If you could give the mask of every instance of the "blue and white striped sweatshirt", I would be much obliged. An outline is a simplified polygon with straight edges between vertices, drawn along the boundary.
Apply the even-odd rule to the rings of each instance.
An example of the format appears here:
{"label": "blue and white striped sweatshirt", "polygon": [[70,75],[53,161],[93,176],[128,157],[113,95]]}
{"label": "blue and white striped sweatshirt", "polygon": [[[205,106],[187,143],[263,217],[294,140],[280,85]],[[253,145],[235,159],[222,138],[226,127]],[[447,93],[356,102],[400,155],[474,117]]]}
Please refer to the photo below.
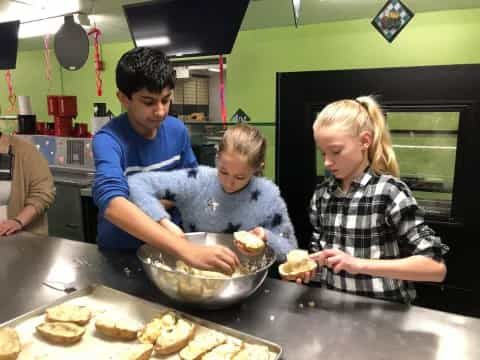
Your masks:
{"label": "blue and white striped sweatshirt", "polygon": [[167,212],[158,199],[167,199],[175,202],[182,216],[183,226],[186,232],[202,231],[220,233],[231,233],[241,230],[250,230],[258,226],[265,228],[267,237],[267,242],[275,251],[279,260],[283,261],[287,253],[298,246],[293,227],[288,214],[287,207],[280,194],[278,187],[270,180],[260,177],[253,177],[245,188],[235,193],[228,193],[224,191],[218,179],[217,169],[203,166],[196,168],[166,172],[140,173],[128,177],[128,181],[130,189],[130,199],[152,218],[157,221],[169,216]]}

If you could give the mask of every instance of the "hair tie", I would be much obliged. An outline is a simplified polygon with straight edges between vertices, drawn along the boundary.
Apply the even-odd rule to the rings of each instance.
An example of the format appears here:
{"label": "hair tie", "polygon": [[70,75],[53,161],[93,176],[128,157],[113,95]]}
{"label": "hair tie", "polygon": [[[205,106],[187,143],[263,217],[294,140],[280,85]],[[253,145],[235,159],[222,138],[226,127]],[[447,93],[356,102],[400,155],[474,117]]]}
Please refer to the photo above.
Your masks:
{"label": "hair tie", "polygon": [[354,99],[354,101],[367,111],[368,114],[368,108],[366,104],[356,99]]}

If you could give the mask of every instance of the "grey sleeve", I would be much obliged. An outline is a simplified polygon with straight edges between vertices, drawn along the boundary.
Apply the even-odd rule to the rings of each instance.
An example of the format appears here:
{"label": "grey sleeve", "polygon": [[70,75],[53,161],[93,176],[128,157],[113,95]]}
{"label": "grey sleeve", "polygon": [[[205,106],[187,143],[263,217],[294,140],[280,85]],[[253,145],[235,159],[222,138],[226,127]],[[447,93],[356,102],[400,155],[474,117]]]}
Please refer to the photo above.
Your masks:
{"label": "grey sleeve", "polygon": [[187,199],[194,194],[198,187],[196,185],[198,176],[193,177],[192,172],[198,173],[198,169],[182,169],[182,170],[150,172],[144,173],[139,173],[128,177],[130,200],[156,221],[169,217],[168,213],[160,201],[161,198],[175,202]]}
{"label": "grey sleeve", "polygon": [[279,260],[284,261],[288,252],[298,247],[298,245],[294,229],[289,216],[287,206],[276,187],[272,198],[266,206],[268,213],[266,221],[262,224],[266,231],[267,242],[275,251]]}

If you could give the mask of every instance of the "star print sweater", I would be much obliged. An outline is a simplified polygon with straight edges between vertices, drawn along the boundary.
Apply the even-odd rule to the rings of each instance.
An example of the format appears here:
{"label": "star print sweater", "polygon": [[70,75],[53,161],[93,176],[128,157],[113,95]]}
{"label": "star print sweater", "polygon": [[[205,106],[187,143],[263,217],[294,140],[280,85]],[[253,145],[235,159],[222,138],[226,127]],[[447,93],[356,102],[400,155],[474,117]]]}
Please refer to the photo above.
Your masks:
{"label": "star print sweater", "polygon": [[253,177],[245,188],[235,193],[228,193],[224,191],[218,179],[217,169],[203,166],[197,168],[177,170],[168,172],[159,172],[139,173],[128,177],[130,199],[141,208],[144,212],[157,221],[169,216],[165,209],[158,199],[167,199],[175,202],[182,216],[184,231],[189,232],[199,231],[221,233],[231,233],[241,230],[250,230],[258,226],[263,227],[266,232],[267,242],[275,251],[279,260],[283,261],[287,253],[291,250],[298,247],[292,224],[289,217],[286,205],[280,194],[278,187],[270,180],[260,177]]}

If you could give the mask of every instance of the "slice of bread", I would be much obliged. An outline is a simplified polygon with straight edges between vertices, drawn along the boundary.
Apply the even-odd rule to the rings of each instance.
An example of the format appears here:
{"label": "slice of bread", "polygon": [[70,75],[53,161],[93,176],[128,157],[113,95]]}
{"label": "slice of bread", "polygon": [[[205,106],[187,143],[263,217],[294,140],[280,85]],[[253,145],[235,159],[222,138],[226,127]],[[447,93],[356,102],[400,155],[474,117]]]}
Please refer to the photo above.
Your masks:
{"label": "slice of bread", "polygon": [[105,335],[116,339],[125,340],[133,340],[137,338],[137,333],[141,330],[143,326],[136,322],[129,319],[120,318],[116,318],[109,315],[103,315],[96,320],[95,325],[96,330]]}
{"label": "slice of bread", "polygon": [[187,346],[182,349],[179,354],[181,359],[186,360],[194,360],[201,359],[202,356],[214,348],[226,342],[226,336],[218,332],[212,330],[198,335],[194,339],[189,342]]}
{"label": "slice of bread", "polygon": [[142,330],[138,332],[138,337],[139,341],[145,344],[155,344],[157,339],[165,329],[170,329],[174,327],[177,321],[177,317],[174,312],[168,311],[160,314],[146,325]]}
{"label": "slice of bread", "polygon": [[40,336],[49,342],[63,345],[72,344],[80,341],[85,332],[85,328],[73,323],[63,322],[46,322],[35,327]]}
{"label": "slice of bread", "polygon": [[177,322],[173,328],[163,329],[160,335],[157,339],[154,348],[156,353],[163,355],[167,355],[175,353],[184,348],[193,337],[195,333],[195,325],[185,320],[180,318]]}
{"label": "slice of bread", "polygon": [[252,254],[258,254],[262,253],[265,249],[265,243],[262,239],[255,235],[247,231],[239,231],[233,233],[235,245],[242,250]]}
{"label": "slice of bread", "polygon": [[216,347],[214,349],[202,356],[202,360],[230,360],[234,358],[243,348],[243,343],[241,340],[233,339],[227,342]]}
{"label": "slice of bread", "polygon": [[147,360],[151,357],[153,349],[153,344],[134,344],[127,350],[112,358],[118,360]]}
{"label": "slice of bread", "polygon": [[0,360],[16,360],[21,350],[21,346],[19,338],[17,333],[15,329],[9,328],[0,328]]}
{"label": "slice of bread", "polygon": [[91,312],[87,308],[76,305],[68,304],[63,304],[50,308],[46,309],[46,321],[55,322],[68,322],[77,324],[82,326],[86,325],[89,321],[91,317]]}
{"label": "slice of bread", "polygon": [[315,270],[317,267],[317,263],[309,257],[307,250],[301,250],[297,249],[290,251],[287,255],[287,262],[280,265],[279,268],[279,272],[282,278],[289,280],[294,280],[302,276],[304,273]]}
{"label": "slice of bread", "polygon": [[258,345],[248,344],[236,355],[233,358],[233,360],[253,360],[251,359],[260,360],[269,360],[270,358],[270,353],[268,347],[262,345]]}

